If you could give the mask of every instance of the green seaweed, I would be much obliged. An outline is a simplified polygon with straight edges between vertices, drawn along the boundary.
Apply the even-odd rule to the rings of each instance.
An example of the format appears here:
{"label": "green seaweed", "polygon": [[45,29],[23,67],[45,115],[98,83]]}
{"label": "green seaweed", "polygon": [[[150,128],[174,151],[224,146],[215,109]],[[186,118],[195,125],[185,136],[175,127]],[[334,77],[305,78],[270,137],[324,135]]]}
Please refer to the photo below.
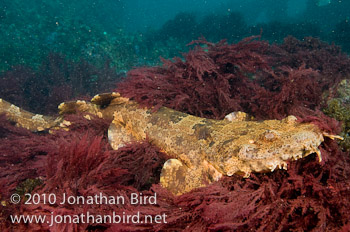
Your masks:
{"label": "green seaweed", "polygon": [[41,178],[36,178],[34,179],[27,179],[19,184],[16,188],[15,193],[19,194],[21,196],[25,196],[26,193],[30,193],[37,187],[43,184],[43,180],[39,179]]}
{"label": "green seaweed", "polygon": [[327,102],[328,106],[324,109],[324,111],[327,115],[336,119],[337,120],[342,122],[342,130],[340,135],[344,138],[344,140],[339,142],[342,147],[346,150],[350,150],[350,81],[346,79],[342,80],[344,81],[341,81],[338,87],[337,92],[337,98],[332,99]]}

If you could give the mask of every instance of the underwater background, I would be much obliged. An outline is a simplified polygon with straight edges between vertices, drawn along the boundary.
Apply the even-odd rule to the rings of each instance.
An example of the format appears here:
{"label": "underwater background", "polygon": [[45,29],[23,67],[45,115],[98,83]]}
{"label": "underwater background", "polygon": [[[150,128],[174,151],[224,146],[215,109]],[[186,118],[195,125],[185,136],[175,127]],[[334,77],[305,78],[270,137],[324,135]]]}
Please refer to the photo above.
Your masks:
{"label": "underwater background", "polygon": [[[290,163],[287,171],[281,170],[264,174],[253,174],[248,180],[238,176],[222,178],[218,183],[175,197],[159,185],[160,170],[168,157],[149,142],[133,143],[114,152],[108,144],[107,131],[110,122],[97,118],[89,120],[73,115],[64,116],[74,124],[68,130],[55,133],[34,133],[17,127],[7,119],[5,114],[0,114],[0,227],[1,231],[165,231],[350,231],[350,162],[350,58],[350,1],[342,0],[244,0],[128,0],[40,1],[0,0],[0,98],[34,113],[57,115],[57,106],[64,101],[82,99],[87,100],[99,93],[117,91],[147,107],[164,106],[205,118],[222,119],[231,112],[244,111],[258,120],[281,119],[293,114],[302,121],[316,123],[322,130],[345,137],[343,141],[326,140],[320,147],[324,160],[319,164],[316,154]],[[150,195],[156,192],[159,196],[157,205],[92,206],[40,204],[36,205],[12,204],[8,200],[14,192],[23,196],[27,192],[84,195],[92,195],[101,192],[107,195],[129,195],[134,192]],[[9,215],[20,214],[30,215],[77,214],[87,211],[96,214],[135,212],[155,215],[166,213],[168,221],[160,224],[60,223],[50,226],[45,223],[12,223]]]}

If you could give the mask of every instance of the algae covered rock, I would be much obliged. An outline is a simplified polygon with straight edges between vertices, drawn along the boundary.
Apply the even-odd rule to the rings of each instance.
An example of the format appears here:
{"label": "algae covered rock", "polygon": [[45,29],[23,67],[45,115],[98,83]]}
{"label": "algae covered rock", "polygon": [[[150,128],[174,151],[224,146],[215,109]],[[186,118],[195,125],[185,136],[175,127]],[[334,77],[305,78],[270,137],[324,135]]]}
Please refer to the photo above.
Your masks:
{"label": "algae covered rock", "polygon": [[337,120],[342,122],[342,130],[340,135],[345,139],[341,141],[340,140],[340,144],[344,149],[349,150],[350,148],[350,134],[349,136],[350,130],[350,80],[346,79],[343,79],[339,84],[336,95],[337,97],[332,99],[327,102],[328,106],[324,111],[327,115],[336,119]]}

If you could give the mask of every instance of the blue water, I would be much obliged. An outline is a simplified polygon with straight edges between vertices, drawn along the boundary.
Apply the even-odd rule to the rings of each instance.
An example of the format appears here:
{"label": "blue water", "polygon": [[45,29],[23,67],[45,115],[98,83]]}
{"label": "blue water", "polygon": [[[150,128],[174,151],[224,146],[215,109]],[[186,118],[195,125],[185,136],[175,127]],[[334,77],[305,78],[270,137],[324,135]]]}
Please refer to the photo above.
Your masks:
{"label": "blue water", "polygon": [[159,28],[168,20],[172,19],[180,12],[187,12],[194,13],[197,17],[202,17],[209,14],[227,14],[231,12],[239,12],[243,15],[245,20],[250,26],[258,23],[267,23],[272,21],[297,22],[301,22],[305,20],[311,20],[321,25],[328,24],[328,20],[340,22],[350,15],[350,4],[345,1],[318,0],[266,0],[262,1],[258,0],[171,0],[164,1],[152,0],[145,1],[141,0],[132,0],[126,1],[123,7],[125,11],[123,22],[124,27],[130,30],[150,28]]}
{"label": "blue water", "polygon": [[82,1],[58,0],[33,1],[29,4],[20,0],[0,0],[0,72],[6,71],[17,65],[24,65],[37,69],[49,53],[56,53],[63,54],[67,59],[74,60],[84,59],[101,66],[106,58],[111,59],[111,64],[119,72],[125,72],[134,66],[147,65],[153,65],[159,62],[159,57],[172,57],[186,50],[186,44],[193,40],[203,36],[208,40],[215,42],[225,38],[230,42],[236,42],[247,36],[256,35],[261,35],[263,39],[275,43],[281,43],[285,37],[291,35],[299,39],[309,36],[317,37],[330,43],[334,43],[341,46],[345,52],[350,52],[350,27],[349,23],[350,15],[350,1],[328,0],[204,0],[89,0]]}

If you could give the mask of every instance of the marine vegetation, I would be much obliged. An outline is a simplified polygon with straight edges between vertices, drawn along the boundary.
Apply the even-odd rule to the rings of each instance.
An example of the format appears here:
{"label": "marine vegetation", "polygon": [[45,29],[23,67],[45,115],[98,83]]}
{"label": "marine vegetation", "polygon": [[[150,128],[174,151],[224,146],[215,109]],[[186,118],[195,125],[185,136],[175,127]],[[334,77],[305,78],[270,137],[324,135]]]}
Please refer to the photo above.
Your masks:
{"label": "marine vegetation", "polygon": [[[16,127],[2,115],[0,119],[1,174],[0,179],[0,215],[1,229],[12,228],[19,230],[92,230],[96,231],[155,230],[221,231],[238,230],[271,231],[302,230],[345,230],[349,228],[350,160],[349,152],[342,151],[337,142],[326,136],[313,144],[320,150],[304,148],[305,158],[287,162],[287,170],[280,169],[266,173],[251,173],[248,179],[240,175],[224,176],[217,181],[177,196],[160,184],[162,167],[167,159],[167,150],[153,143],[152,137],[145,136],[143,141],[133,141],[114,151],[108,143],[107,132],[112,122],[95,116],[74,111],[78,102],[66,103],[60,108],[73,110],[75,114],[64,116],[66,130],[56,130],[51,133],[33,133],[25,129]],[[240,111],[246,113],[259,122],[278,121],[294,114],[297,125],[307,125],[318,133],[324,132],[335,135],[341,131],[340,123],[322,112],[327,100],[335,96],[337,85],[349,76],[349,59],[336,47],[310,37],[301,41],[288,37],[282,45],[271,45],[256,38],[248,38],[236,44],[229,44],[224,41],[215,44],[201,39],[190,44],[195,47],[181,58],[163,61],[163,66],[137,68],[129,72],[126,79],[117,85],[116,91],[136,104],[146,108],[150,115],[161,113],[165,108],[186,119],[208,118],[200,120],[223,123],[226,115]],[[157,195],[157,204],[151,204],[93,205],[46,204],[30,205],[21,204],[15,205],[8,202],[9,197],[24,180],[40,178],[44,182],[34,189],[35,194],[54,193],[61,198],[64,193],[73,196],[89,196],[102,193],[108,196],[128,196],[132,193],[141,193],[145,196]],[[88,211],[92,214],[132,214],[138,212],[142,215],[166,215],[166,223],[137,224],[133,223],[117,224],[110,223],[56,224],[52,227],[46,224],[10,224],[9,217],[14,214],[39,215],[77,215]],[[112,125],[128,124],[130,119],[116,113]],[[109,110],[111,99],[100,95],[99,108]],[[199,133],[198,142],[207,137],[208,133]],[[272,138],[273,130],[266,138]],[[293,142],[285,139],[287,145]]]}
{"label": "marine vegetation", "polygon": [[3,98],[10,102],[33,112],[47,114],[53,114],[57,112],[57,105],[62,102],[69,99],[73,99],[78,97],[83,98],[93,95],[101,91],[110,91],[113,87],[114,83],[121,79],[122,74],[117,74],[114,68],[112,68],[107,60],[102,67],[95,66],[83,59],[76,62],[69,60],[64,56],[56,53],[50,53],[37,70],[24,66],[16,66],[11,70],[4,73],[0,76],[0,98]]}
{"label": "marine vegetation", "polygon": [[349,79],[344,79],[339,83],[337,93],[336,92],[336,97],[329,100],[328,103],[327,107],[324,109],[325,113],[338,120],[343,122],[342,125],[342,131],[341,135],[345,138],[344,139],[341,143],[342,147],[349,151],[350,147],[350,84]]}
{"label": "marine vegetation", "polygon": [[203,40],[194,41],[189,45],[198,45],[184,55],[184,59],[163,60],[163,66],[138,68],[130,71],[126,80],[118,84],[117,91],[143,105],[157,108],[164,106],[194,115],[208,118],[223,119],[227,114],[237,111],[243,111],[259,119],[281,119],[290,115],[302,117],[317,115],[321,117],[325,116],[320,112],[322,105],[322,93],[332,88],[343,79],[347,78],[350,72],[349,59],[338,47],[322,42],[317,39],[308,37],[301,41],[291,37],[287,37],[282,45],[270,45],[263,41],[254,40],[255,37],[249,37],[236,44],[227,44],[224,40],[216,44]]}

